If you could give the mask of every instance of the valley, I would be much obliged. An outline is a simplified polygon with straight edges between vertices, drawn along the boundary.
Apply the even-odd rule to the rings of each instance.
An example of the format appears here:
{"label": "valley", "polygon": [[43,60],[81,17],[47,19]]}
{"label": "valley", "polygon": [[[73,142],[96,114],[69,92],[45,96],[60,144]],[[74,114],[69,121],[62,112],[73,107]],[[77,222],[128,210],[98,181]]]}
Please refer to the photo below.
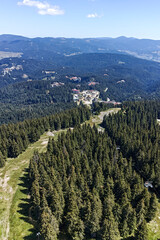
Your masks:
{"label": "valley", "polygon": [[160,98],[160,88],[159,84],[160,66],[157,62],[143,60],[128,55],[105,53],[85,53],[80,55],[68,57],[56,56],[54,60],[27,59],[23,57],[21,58],[12,58],[0,60],[0,102],[1,106],[0,113],[0,124],[11,122],[23,121],[25,119],[44,116],[61,111],[66,108],[72,108],[75,104],[77,98],[76,94],[74,100],[72,94],[74,89],[80,92],[87,91],[98,91],[100,99],[104,101],[114,100],[114,102],[120,102],[128,100],[134,101],[141,100],[151,100]]}

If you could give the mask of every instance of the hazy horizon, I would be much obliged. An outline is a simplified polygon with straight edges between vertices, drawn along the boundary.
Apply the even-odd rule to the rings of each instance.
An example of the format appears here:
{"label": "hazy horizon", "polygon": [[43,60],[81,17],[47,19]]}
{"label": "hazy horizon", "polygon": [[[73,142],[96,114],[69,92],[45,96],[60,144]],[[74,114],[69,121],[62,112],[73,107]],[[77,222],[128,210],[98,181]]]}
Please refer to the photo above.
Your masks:
{"label": "hazy horizon", "polygon": [[50,36],[36,36],[32,37],[18,34],[6,33],[2,34],[4,33],[0,34],[0,36],[6,35],[7,37],[7,35],[10,36],[15,36],[27,38],[33,39],[36,38],[59,38],[74,39],[104,39],[111,38],[109,39],[125,38],[131,39],[146,40],[160,41],[160,39],[144,38],[133,37],[123,36],[112,37],[108,36],[104,37],[105,36],[97,37],[74,37],[70,36],[72,37],[56,36],[58,37]]}

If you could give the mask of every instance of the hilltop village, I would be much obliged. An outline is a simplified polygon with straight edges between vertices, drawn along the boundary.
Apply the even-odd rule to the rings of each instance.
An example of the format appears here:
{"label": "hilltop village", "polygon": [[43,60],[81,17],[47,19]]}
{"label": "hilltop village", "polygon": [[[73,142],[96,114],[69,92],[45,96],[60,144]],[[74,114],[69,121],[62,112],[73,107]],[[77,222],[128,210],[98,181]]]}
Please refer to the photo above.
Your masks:
{"label": "hilltop village", "polygon": [[73,100],[78,106],[81,102],[82,103],[85,105],[90,105],[94,102],[102,102],[108,104],[112,104],[117,105],[121,104],[121,102],[117,102],[113,100],[112,101],[108,98],[107,97],[107,101],[104,101],[99,99],[100,93],[99,91],[95,90],[85,90],[81,92],[79,91],[81,90],[76,89],[72,89],[73,95]]}
{"label": "hilltop village", "polygon": [[99,98],[100,92],[96,90],[85,90],[81,92],[80,91],[76,89],[72,89],[72,90],[74,94],[73,95],[73,99],[75,103],[76,101],[77,105],[79,105],[81,101],[83,104],[88,105],[92,104],[93,102],[94,101]]}

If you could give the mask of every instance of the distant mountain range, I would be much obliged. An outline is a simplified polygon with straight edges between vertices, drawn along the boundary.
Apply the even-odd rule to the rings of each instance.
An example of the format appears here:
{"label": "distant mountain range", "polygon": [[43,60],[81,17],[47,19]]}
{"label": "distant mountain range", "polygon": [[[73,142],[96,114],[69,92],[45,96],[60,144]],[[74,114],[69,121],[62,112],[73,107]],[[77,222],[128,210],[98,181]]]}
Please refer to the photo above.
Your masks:
{"label": "distant mountain range", "polygon": [[116,53],[127,54],[144,59],[156,61],[160,62],[160,40],[143,39],[129,38],[125,37],[111,38],[87,38],[83,39],[73,38],[53,38],[49,37],[43,38],[29,38],[20,36],[12,35],[0,35],[0,51],[22,53],[25,58],[36,59],[44,59],[51,58],[56,55],[62,55],[67,57],[84,53]]}
{"label": "distant mountain range", "polygon": [[[155,98],[160,97],[160,58],[159,53],[160,41],[143,39],[141,40],[133,38],[120,37],[115,39],[111,38],[90,38],[85,39],[63,38],[28,38],[20,36],[10,35],[0,35],[0,88],[6,87],[11,84],[23,82],[20,88],[25,85],[25,92],[28,92],[28,85],[31,86],[31,81],[42,81],[46,80],[65,83],[65,87],[68,87],[71,82],[68,76],[72,77],[77,76],[82,78],[82,82],[80,84],[82,90],[87,88],[90,81],[95,81],[99,83],[95,88],[100,91],[103,99],[109,98],[122,101],[128,99]],[[8,101],[13,102],[12,91],[7,88],[6,92],[12,92],[6,96],[2,98],[1,103],[4,98],[11,99]],[[73,86],[71,87],[77,87],[77,83],[72,82]],[[104,93],[104,89],[108,88],[107,93]],[[48,70],[52,72],[52,74],[48,74]],[[150,61],[146,60],[147,57]],[[14,95],[15,90],[13,90]]]}
{"label": "distant mountain range", "polygon": [[[85,39],[63,38],[35,38],[33,39],[20,36],[8,35],[0,35],[0,124],[12,121],[20,121],[26,118],[31,118],[46,115],[55,112],[60,111],[65,108],[69,108],[73,106],[73,100],[72,89],[78,89],[82,91],[87,89],[92,90],[98,90],[100,93],[100,98],[104,100],[109,99],[118,101],[148,99],[160,99],[160,41],[122,37],[116,38],[89,38]],[[79,81],[72,81],[78,77]]]}

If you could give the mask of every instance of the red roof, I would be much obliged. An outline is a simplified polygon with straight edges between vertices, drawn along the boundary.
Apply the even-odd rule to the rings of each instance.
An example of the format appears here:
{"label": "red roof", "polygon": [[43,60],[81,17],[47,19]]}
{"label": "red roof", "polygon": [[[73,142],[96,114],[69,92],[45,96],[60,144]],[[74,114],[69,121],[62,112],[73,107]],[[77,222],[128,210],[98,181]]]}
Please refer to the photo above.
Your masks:
{"label": "red roof", "polygon": [[78,92],[80,91],[76,89],[72,89],[72,91],[77,92]]}

